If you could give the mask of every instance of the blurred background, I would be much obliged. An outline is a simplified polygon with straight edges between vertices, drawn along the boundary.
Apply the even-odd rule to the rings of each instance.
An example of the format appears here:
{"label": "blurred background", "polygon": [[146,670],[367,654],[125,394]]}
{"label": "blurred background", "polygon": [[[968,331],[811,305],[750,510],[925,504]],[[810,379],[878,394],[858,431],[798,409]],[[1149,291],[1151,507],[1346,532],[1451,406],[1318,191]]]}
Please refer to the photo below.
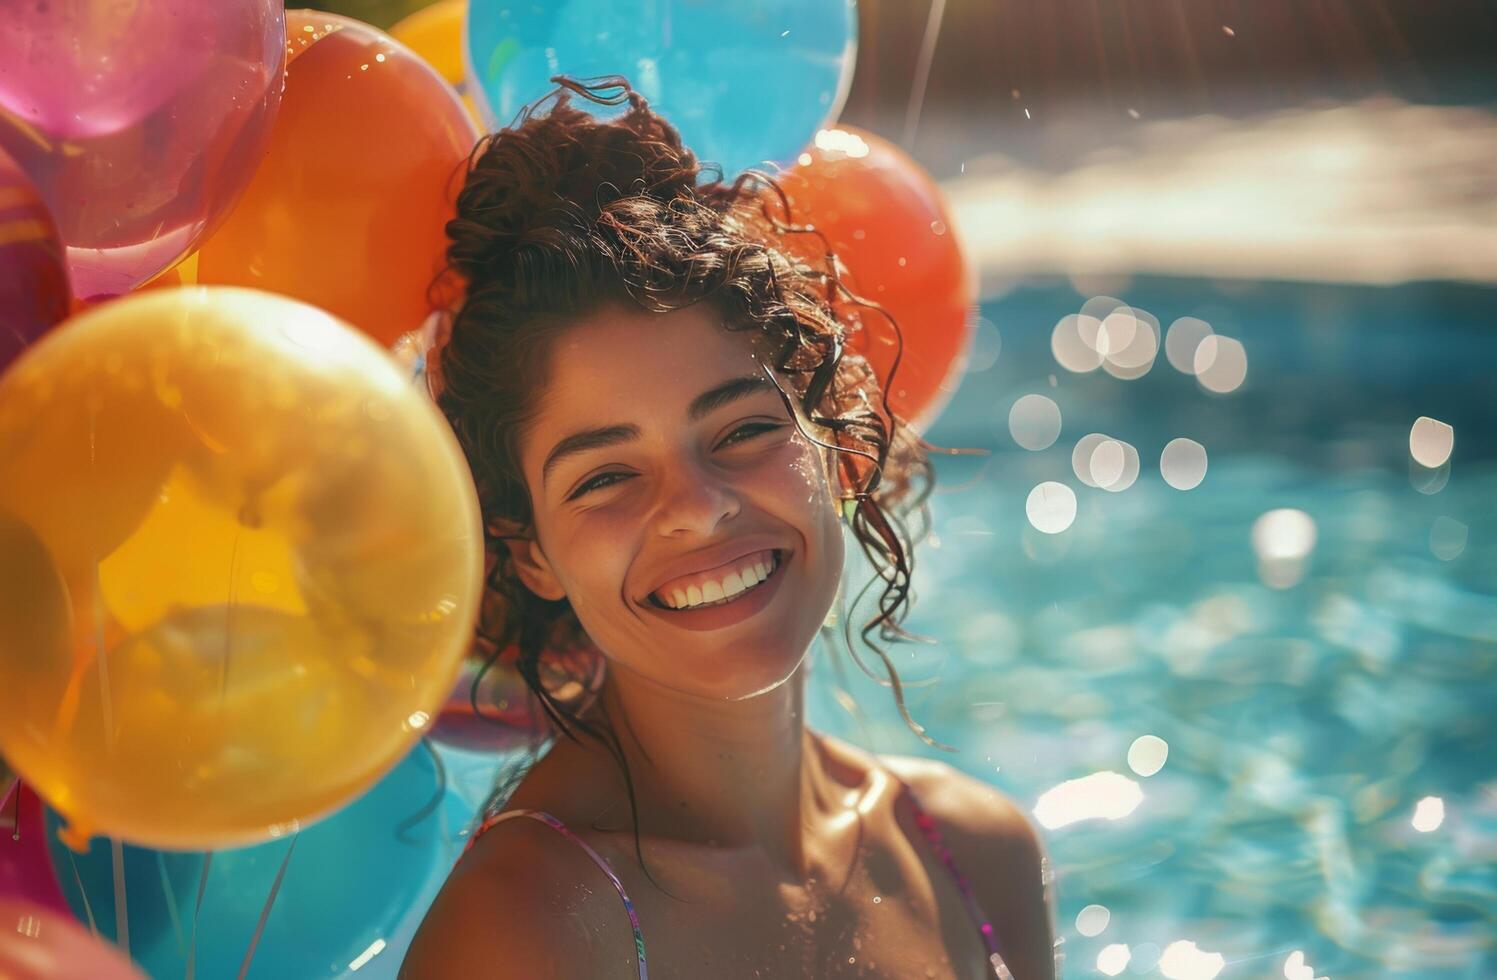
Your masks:
{"label": "blurred background", "polygon": [[[1497,460],[1494,455],[1497,276],[1497,7],[1479,2],[953,2],[861,4],[858,70],[843,118],[901,141],[940,181],[981,276],[979,329],[959,389],[926,437],[944,447],[984,447],[991,455],[941,458],[931,545],[917,561],[912,629],[940,642],[897,657],[915,718],[958,754],[930,750],[909,734],[879,686],[851,672],[862,725],[827,690],[818,721],[882,751],[932,755],[993,783],[1032,809],[1051,850],[1067,976],[1469,978],[1497,976]],[[1101,320],[1117,340],[1104,354],[1084,342]]]}

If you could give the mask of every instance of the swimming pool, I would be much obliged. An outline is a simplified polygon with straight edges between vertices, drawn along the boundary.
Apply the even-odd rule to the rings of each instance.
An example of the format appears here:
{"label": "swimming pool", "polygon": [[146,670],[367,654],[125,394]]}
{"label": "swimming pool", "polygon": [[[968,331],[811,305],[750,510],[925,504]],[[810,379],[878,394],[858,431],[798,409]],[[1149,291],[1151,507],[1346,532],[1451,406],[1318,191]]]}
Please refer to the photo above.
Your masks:
{"label": "swimming pool", "polygon": [[[1478,978],[1497,976],[1497,410],[1492,371],[1497,361],[1497,290],[1450,285],[1367,287],[1152,278],[1108,285],[1107,292],[1171,325],[1187,315],[1242,343],[1247,377],[1237,389],[1219,394],[1159,356],[1139,379],[1066,371],[1051,350],[1053,328],[1092,297],[1064,280],[1023,286],[987,301],[968,375],[927,437],[943,447],[982,447],[992,455],[939,457],[932,537],[918,551],[909,628],[941,642],[888,647],[907,683],[912,715],[958,754],[927,748],[900,722],[889,693],[852,670],[851,696],[868,717],[857,720],[835,699],[825,648],[816,653],[808,721],[878,751],[938,757],[1002,789],[1037,817],[1054,868],[1065,976]],[[1072,464],[1077,440],[1092,432],[1137,449],[1137,480],[1117,492],[1085,485]],[[1063,423],[1048,449],[1022,449],[1010,427],[1010,407],[1025,394],[1051,399]],[[1052,480],[1075,491],[1075,520],[1058,535],[1037,531],[1025,511],[1032,488]],[[1176,437],[1200,443],[1209,462],[1199,486],[1178,491],[1161,477],[1160,453]],[[1454,428],[1448,462],[1428,468],[1412,463],[1410,447],[1440,427],[1414,429],[1422,416]],[[1044,414],[1014,420],[1022,440],[1044,443]],[[861,588],[867,566],[852,564],[848,581]]]}

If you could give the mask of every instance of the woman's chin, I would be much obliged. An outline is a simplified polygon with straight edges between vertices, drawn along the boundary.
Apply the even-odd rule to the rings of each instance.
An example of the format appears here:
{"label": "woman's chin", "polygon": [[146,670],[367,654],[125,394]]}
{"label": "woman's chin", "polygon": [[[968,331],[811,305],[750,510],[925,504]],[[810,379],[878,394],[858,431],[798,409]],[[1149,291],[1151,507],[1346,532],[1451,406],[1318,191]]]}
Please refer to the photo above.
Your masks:
{"label": "woman's chin", "polygon": [[688,684],[708,697],[725,700],[740,700],[768,693],[790,681],[804,660],[809,648],[803,646],[797,654],[790,653],[788,648],[781,647],[773,650],[739,650],[730,655],[715,651],[696,660],[690,678],[678,672],[666,682],[678,687]]}

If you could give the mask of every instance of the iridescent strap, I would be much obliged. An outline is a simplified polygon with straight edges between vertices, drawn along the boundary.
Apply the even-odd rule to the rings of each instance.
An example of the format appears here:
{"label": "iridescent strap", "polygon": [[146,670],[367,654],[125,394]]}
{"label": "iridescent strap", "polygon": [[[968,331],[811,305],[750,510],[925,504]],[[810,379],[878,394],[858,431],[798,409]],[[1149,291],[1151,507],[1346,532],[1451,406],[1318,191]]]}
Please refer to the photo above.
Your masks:
{"label": "iridescent strap", "polygon": [[632,927],[638,963],[638,975],[641,980],[647,980],[648,975],[643,937],[637,914],[620,880],[605,860],[590,845],[575,834],[558,819],[545,811],[521,808],[494,814],[485,819],[475,831],[464,849],[464,853],[471,849],[480,837],[493,826],[505,820],[515,817],[530,817],[541,821],[580,846],[610,879],[622,900]]}
{"label": "iridescent strap", "polygon": [[[919,829],[952,875],[955,881],[969,915],[978,925],[996,980],[1014,980],[998,949],[993,927],[979,906],[972,892],[969,879],[959,870],[933,819],[920,804],[914,790],[905,784]],[[471,849],[482,834],[498,823],[513,817],[527,816],[542,821],[580,846],[610,879],[623,902],[633,930],[640,980],[647,980],[648,976],[643,938],[637,914],[620,880],[608,864],[595,850],[552,815],[544,811],[529,809],[517,809],[492,815],[483,821],[471,837],[463,852]]]}
{"label": "iridescent strap", "polygon": [[977,902],[971,890],[969,879],[959,871],[949,850],[945,845],[935,822],[920,804],[913,790],[905,783],[919,828],[955,879],[964,903],[972,919],[978,924],[988,955],[988,959],[997,980],[1015,980],[999,953],[991,921],[987,919]]}

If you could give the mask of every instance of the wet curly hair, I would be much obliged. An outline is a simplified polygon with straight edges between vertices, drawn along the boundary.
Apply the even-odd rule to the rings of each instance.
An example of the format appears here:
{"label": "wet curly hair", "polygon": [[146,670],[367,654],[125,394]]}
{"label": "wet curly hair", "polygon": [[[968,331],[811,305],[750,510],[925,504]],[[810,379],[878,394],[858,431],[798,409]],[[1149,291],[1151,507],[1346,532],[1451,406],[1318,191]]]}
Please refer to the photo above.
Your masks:
{"label": "wet curly hair", "polygon": [[[890,409],[882,384],[867,360],[847,345],[852,333],[874,324],[899,334],[891,316],[847,289],[825,239],[808,226],[793,224],[790,201],[773,175],[750,170],[728,185],[715,165],[701,165],[675,129],[619,76],[583,81],[556,75],[557,89],[523,110],[511,126],[483,137],[470,155],[454,218],[448,223],[447,280],[463,284],[428,366],[438,405],[452,425],[472,469],[484,519],[489,565],[475,648],[490,663],[509,657],[553,724],[576,741],[575,728],[601,741],[624,768],[637,830],[637,810],[623,754],[611,726],[597,727],[550,692],[541,675],[544,656],[583,649],[589,643],[568,601],[541,599],[521,583],[504,542],[531,531],[533,508],[519,458],[520,437],[534,417],[551,345],[570,322],[611,303],[662,313],[707,301],[728,330],[746,331],[775,370],[782,400],[804,435],[837,457],[838,493],[852,531],[884,585],[877,611],[861,628],[862,642],[882,659],[885,677],[874,675],[853,648],[851,618],[840,615],[846,650],[870,677],[891,687],[904,721],[926,742],[940,747],[908,713],[897,671],[878,641],[921,640],[900,626],[909,608],[914,545],[928,533],[933,472],[926,443]],[[574,94],[604,105],[628,105],[617,117],[603,121],[571,104]],[[816,265],[801,258],[807,252],[823,257]],[[913,534],[907,522],[913,513],[921,519]]]}

